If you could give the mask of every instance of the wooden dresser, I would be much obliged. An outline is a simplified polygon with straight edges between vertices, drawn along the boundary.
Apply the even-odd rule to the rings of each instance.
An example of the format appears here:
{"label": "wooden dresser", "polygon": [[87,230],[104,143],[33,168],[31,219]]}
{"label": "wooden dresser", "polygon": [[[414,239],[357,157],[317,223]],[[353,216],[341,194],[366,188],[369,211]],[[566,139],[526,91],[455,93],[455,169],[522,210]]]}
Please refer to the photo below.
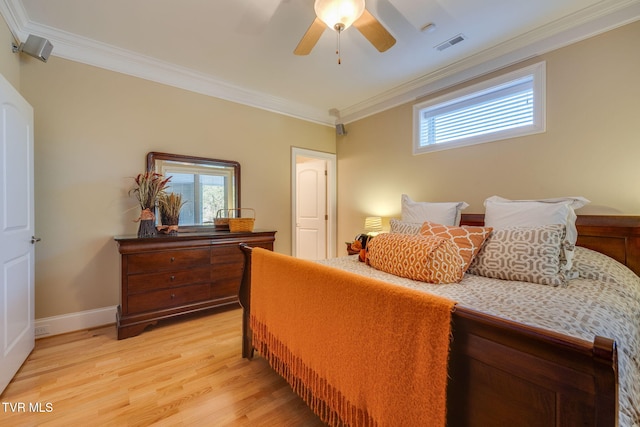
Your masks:
{"label": "wooden dresser", "polygon": [[184,233],[173,236],[163,235],[153,238],[138,238],[134,236],[123,236],[115,237],[121,256],[121,301],[117,313],[118,340],[137,335],[150,325],[154,325],[160,320],[219,307],[236,305],[238,301],[238,292],[244,268],[244,256],[239,247],[240,243],[272,250],[276,231],[232,232]]}

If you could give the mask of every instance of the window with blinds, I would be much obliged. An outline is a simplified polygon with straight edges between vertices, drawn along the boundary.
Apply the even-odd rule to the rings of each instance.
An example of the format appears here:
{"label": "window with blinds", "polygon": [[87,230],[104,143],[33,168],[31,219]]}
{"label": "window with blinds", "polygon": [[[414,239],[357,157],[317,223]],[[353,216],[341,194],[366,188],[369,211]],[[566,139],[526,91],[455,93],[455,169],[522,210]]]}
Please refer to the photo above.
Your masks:
{"label": "window with blinds", "polygon": [[544,115],[544,62],[464,89],[414,106],[414,154],[464,146],[543,132],[545,128]]}

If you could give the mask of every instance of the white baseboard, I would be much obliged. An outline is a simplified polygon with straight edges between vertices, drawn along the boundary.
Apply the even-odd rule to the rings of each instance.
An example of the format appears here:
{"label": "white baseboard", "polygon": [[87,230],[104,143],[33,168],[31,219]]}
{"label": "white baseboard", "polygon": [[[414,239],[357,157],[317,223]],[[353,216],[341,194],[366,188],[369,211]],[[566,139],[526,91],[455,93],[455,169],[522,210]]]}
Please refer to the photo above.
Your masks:
{"label": "white baseboard", "polygon": [[35,328],[35,338],[41,338],[71,332],[115,323],[116,317],[117,306],[111,306],[102,308],[44,318],[36,319],[34,324]]}

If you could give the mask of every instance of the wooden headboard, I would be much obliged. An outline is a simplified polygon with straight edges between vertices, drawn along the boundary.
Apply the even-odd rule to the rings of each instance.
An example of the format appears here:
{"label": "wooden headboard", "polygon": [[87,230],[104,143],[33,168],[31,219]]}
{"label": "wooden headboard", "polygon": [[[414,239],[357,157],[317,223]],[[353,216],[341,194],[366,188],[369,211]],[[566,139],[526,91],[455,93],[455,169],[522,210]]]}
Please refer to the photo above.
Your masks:
{"label": "wooden headboard", "polygon": [[[578,215],[576,225],[578,232],[578,245],[603,253],[628,266],[631,270],[640,276],[640,216],[604,215]],[[484,224],[484,214],[462,214],[461,224],[480,226]]]}

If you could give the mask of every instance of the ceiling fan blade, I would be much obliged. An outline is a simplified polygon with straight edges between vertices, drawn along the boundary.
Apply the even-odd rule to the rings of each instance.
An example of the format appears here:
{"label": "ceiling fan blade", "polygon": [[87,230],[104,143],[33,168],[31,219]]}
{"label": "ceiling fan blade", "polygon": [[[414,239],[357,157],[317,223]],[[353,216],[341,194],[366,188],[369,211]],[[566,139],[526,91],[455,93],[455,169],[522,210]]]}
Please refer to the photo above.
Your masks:
{"label": "ceiling fan blade", "polygon": [[294,55],[308,55],[316,44],[324,31],[327,27],[320,19],[316,17],[298,44],[294,51]]}
{"label": "ceiling fan blade", "polygon": [[365,9],[362,15],[352,25],[357,28],[367,40],[369,40],[378,51],[383,52],[392,47],[396,42],[395,38],[391,35],[373,15]]}

